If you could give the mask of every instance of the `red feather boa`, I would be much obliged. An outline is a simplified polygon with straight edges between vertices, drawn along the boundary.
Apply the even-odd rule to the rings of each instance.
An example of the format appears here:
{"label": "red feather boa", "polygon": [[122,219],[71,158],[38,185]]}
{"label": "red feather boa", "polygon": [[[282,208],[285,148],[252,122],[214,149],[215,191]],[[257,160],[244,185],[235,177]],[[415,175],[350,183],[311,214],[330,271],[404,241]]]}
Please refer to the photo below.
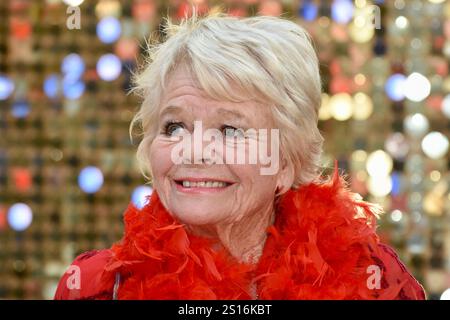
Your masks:
{"label": "red feather boa", "polygon": [[113,256],[107,265],[102,279],[104,284],[111,282],[118,271],[122,277],[118,293],[118,299],[253,299],[250,289],[254,284],[260,299],[395,299],[410,278],[398,277],[389,283],[384,280],[382,290],[370,290],[367,285],[368,274],[367,269],[368,265],[380,264],[377,254],[379,247],[375,220],[381,209],[377,206],[363,201],[347,189],[345,182],[336,169],[331,180],[326,182],[304,186],[286,193],[278,204],[275,222],[268,230],[268,236],[262,256],[257,265],[240,264],[224,250],[214,251],[212,240],[188,234],[182,225],[176,222],[162,205],[155,191],[151,197],[150,203],[140,211],[130,204],[125,215],[125,234],[121,242],[112,247]]}

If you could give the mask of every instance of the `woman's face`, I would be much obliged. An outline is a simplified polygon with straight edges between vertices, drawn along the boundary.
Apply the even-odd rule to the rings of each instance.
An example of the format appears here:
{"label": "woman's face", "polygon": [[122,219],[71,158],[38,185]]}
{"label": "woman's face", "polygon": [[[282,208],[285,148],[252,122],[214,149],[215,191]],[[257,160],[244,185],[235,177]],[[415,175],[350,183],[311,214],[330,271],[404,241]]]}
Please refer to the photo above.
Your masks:
{"label": "woman's face", "polygon": [[[283,186],[286,191],[294,181],[292,171],[288,166],[281,167],[272,174],[261,174],[261,168],[270,166],[259,161],[249,161],[249,153],[251,141],[261,140],[258,136],[243,137],[241,132],[251,129],[268,129],[268,141],[275,139],[270,133],[274,126],[273,118],[268,107],[253,101],[238,103],[213,100],[197,87],[187,71],[180,67],[172,75],[165,91],[159,113],[158,132],[150,147],[150,159],[153,178],[153,186],[158,193],[163,204],[170,213],[183,223],[194,226],[212,226],[222,223],[233,223],[239,221],[246,216],[271,211],[277,186]],[[208,129],[218,129],[214,132],[222,133],[223,143],[216,144],[211,157],[207,156],[206,147],[216,140],[203,141],[202,134]],[[174,160],[174,147],[179,149],[180,143],[176,138],[191,142],[192,149],[203,151],[203,155],[190,149],[182,155],[184,163]],[[244,150],[246,161],[237,163],[237,157],[225,159],[227,154],[238,154],[240,150]],[[264,154],[270,155],[279,154],[279,150],[272,150],[270,141]],[[278,162],[278,157],[272,157],[271,162]]]}

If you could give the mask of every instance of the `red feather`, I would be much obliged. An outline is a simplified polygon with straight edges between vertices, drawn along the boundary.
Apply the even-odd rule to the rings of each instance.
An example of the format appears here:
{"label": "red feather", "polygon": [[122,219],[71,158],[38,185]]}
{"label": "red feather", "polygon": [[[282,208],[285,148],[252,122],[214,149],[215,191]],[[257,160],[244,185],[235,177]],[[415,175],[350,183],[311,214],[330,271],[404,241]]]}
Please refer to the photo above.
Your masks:
{"label": "red feather", "polygon": [[[257,292],[260,299],[410,299],[426,298],[422,288],[401,263],[391,249],[379,243],[375,230],[375,219],[380,213],[380,207],[365,202],[350,192],[336,167],[331,180],[310,184],[285,193],[278,205],[275,223],[270,227],[262,256],[256,265],[241,264],[225,250],[213,251],[213,240],[191,235],[165,209],[154,191],[149,204],[140,210],[130,205],[125,215],[125,234],[121,242],[112,247],[110,260],[106,265],[98,286],[93,282],[90,289],[112,287],[111,282],[117,272],[124,276],[119,288],[118,297],[124,299],[250,299],[251,284],[257,284]],[[383,276],[380,289],[371,289],[366,286],[369,275],[366,271],[369,265],[379,265]]]}

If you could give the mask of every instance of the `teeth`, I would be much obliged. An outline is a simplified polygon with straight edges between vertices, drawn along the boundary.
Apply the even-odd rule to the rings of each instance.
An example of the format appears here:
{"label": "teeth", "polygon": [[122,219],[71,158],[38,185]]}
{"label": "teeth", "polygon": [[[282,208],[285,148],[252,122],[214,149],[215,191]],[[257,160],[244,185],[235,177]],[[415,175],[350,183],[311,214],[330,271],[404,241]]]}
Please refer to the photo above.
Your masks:
{"label": "teeth", "polygon": [[227,186],[228,185],[224,182],[218,181],[202,181],[198,182],[188,181],[183,180],[182,183],[183,187],[189,188],[193,187],[208,188],[222,188]]}

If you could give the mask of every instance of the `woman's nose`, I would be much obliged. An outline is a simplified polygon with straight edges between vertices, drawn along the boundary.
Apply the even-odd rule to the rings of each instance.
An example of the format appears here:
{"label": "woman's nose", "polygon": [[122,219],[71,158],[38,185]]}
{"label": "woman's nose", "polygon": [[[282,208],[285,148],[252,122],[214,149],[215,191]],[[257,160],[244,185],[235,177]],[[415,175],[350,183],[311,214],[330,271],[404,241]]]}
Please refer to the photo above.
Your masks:
{"label": "woman's nose", "polygon": [[220,163],[217,158],[221,156],[222,152],[220,152],[220,144],[218,138],[209,139],[205,136],[205,132],[203,127],[201,121],[195,121],[194,126],[193,132],[189,138],[191,142],[187,144],[190,150],[185,150],[184,154],[185,158],[183,163],[187,164],[202,165],[210,165]]}

